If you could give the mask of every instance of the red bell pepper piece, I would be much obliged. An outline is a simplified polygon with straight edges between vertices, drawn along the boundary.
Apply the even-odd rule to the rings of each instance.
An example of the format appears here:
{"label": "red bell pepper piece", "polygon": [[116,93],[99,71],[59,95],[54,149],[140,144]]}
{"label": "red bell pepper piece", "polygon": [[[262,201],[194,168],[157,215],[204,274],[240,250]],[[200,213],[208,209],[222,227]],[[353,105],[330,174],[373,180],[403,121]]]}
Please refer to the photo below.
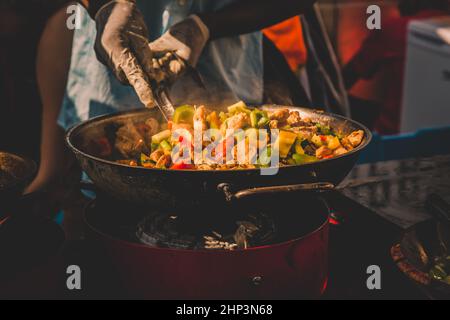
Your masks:
{"label": "red bell pepper piece", "polygon": [[194,166],[190,164],[180,163],[176,163],[178,164],[174,164],[170,169],[175,170],[189,170],[194,168]]}

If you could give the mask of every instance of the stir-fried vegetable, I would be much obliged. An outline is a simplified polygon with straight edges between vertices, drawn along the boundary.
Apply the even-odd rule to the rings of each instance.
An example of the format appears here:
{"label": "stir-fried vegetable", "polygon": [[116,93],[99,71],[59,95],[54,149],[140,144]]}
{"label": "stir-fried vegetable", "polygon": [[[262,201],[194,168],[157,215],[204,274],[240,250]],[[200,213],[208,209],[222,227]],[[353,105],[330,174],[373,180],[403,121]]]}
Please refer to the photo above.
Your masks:
{"label": "stir-fried vegetable", "polygon": [[170,139],[172,133],[171,130],[165,130],[153,136],[152,137],[152,143],[158,145],[163,141],[169,139]]}
{"label": "stir-fried vegetable", "polygon": [[[335,157],[342,155],[352,150],[360,145],[364,138],[364,131],[356,131],[344,136],[335,132],[329,125],[322,123],[317,123],[309,119],[301,117],[299,112],[286,109],[278,109],[274,111],[268,111],[249,107],[242,101],[227,108],[227,112],[210,111],[203,106],[197,107],[187,105],[177,108],[173,117],[173,121],[162,127],[168,129],[158,132],[154,130],[151,136],[138,138],[135,144],[140,146],[139,152],[120,152],[121,154],[140,155],[136,158],[117,161],[123,164],[142,166],[146,168],[155,168],[179,170],[193,169],[206,170],[247,169],[271,166],[271,157],[277,152],[280,166],[291,165],[301,165]],[[195,131],[201,129],[201,161],[194,157]],[[128,147],[133,144],[127,135],[116,139]],[[205,134],[208,129],[215,129],[214,133]],[[118,132],[125,134],[127,128],[122,128]],[[255,145],[251,143],[253,138],[259,139]],[[147,121],[147,123],[157,126],[154,121]],[[143,142],[149,142],[147,147],[143,146]],[[180,136],[178,129],[183,129]],[[147,133],[151,130],[142,130]],[[216,136],[219,131],[221,136]],[[149,154],[144,150],[150,150]]]}
{"label": "stir-fried vegetable", "polygon": [[195,111],[195,108],[192,106],[186,105],[184,106],[178,107],[175,111],[173,117],[173,122],[177,124],[184,123],[193,125],[193,119]]}
{"label": "stir-fried vegetable", "polygon": [[291,150],[291,149],[297,138],[297,133],[283,130],[279,133],[278,143],[279,145],[279,152],[280,158],[287,158]]}

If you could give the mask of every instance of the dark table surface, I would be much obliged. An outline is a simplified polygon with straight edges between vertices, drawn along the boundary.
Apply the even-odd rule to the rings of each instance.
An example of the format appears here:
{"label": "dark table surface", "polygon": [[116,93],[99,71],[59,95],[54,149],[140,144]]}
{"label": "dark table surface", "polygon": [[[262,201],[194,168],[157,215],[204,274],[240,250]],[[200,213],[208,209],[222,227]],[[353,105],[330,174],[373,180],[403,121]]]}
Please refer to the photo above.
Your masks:
{"label": "dark table surface", "polygon": [[[425,199],[434,192],[450,202],[450,156],[438,156],[432,158],[410,159],[375,163],[357,166],[341,186],[339,196],[334,196],[333,206],[347,215],[347,221],[343,224],[344,232],[332,230],[331,241],[331,284],[329,292],[330,298],[382,298],[411,299],[432,298],[429,292],[420,289],[402,275],[392,262],[389,251],[393,244],[397,244],[405,230],[419,223],[431,218],[425,207]],[[378,291],[368,291],[364,283],[368,276],[360,269],[371,264],[378,265],[383,273],[382,290]]]}
{"label": "dark table surface", "polygon": [[450,203],[450,155],[418,159],[411,159],[383,162],[358,166],[353,170],[345,182],[341,185],[342,193],[347,197],[359,203],[389,221],[404,229],[431,218],[424,205],[426,198],[433,193],[438,194]]}

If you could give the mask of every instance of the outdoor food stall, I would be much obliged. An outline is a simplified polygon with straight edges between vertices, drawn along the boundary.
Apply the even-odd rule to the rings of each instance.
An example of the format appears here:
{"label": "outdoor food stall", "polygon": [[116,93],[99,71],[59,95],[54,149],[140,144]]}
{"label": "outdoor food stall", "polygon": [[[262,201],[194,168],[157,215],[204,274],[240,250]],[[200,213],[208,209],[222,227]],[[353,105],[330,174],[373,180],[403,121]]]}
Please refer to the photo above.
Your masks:
{"label": "outdoor food stall", "polygon": [[[450,120],[435,115],[446,111],[444,87],[450,65],[447,49],[450,44],[449,3],[445,0],[401,0],[375,4],[364,1],[226,1],[208,2],[194,0],[178,1],[92,0],[47,2],[43,0],[24,4],[14,1],[0,5],[2,24],[1,38],[12,44],[0,51],[1,75],[0,134],[0,299],[129,299],[193,301],[252,300],[247,308],[222,308],[222,314],[272,314],[277,300],[403,299],[450,299],[450,143]],[[216,309],[182,302],[165,311],[186,315],[219,313]],[[32,51],[13,39],[26,33],[30,26],[34,27]],[[35,104],[33,126],[21,126],[20,119],[31,104]],[[431,81],[417,90],[418,70]],[[368,29],[367,19],[380,19],[381,29]],[[432,54],[440,56],[426,74],[424,68]],[[353,29],[354,43],[347,38]],[[31,11],[40,12],[33,21]]]}

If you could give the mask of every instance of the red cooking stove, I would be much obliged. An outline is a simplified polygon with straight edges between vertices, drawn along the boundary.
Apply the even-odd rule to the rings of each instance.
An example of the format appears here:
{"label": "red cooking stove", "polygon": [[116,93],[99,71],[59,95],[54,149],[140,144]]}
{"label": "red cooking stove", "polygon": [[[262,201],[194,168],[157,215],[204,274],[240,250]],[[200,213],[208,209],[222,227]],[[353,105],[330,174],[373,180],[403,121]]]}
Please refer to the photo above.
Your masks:
{"label": "red cooking stove", "polygon": [[126,292],[134,297],[150,299],[277,299],[319,297],[323,292],[328,278],[328,208],[320,198],[309,196],[297,196],[298,214],[294,214],[293,201],[287,197],[273,197],[268,201],[264,199],[253,199],[247,203],[214,208],[200,206],[182,212],[151,208],[97,199],[88,206],[85,213],[88,237],[98,244],[98,251],[106,253],[110,265],[114,267]]}
{"label": "red cooking stove", "polygon": [[[243,251],[233,251],[205,249],[206,237],[219,233],[204,220],[204,225],[195,227],[183,225],[188,221],[172,216],[157,215],[152,218],[140,211],[131,210],[130,206],[123,207],[117,202],[93,201],[86,210],[88,226],[88,240],[65,243],[64,258],[66,263],[80,266],[83,271],[84,286],[81,292],[65,292],[64,298],[171,298],[176,299],[197,298],[202,299],[242,298],[252,299],[307,298],[342,299],[422,299],[427,297],[397,269],[390,256],[390,249],[400,236],[400,229],[337,192],[324,194],[329,208],[315,204],[310,209],[320,215],[321,210],[331,210],[332,224],[319,225],[306,244],[301,242],[305,232],[309,232],[312,226],[299,226],[292,217],[295,213],[291,207],[289,222],[282,225],[278,219],[275,224],[282,231],[280,236],[274,235],[273,218],[265,216],[247,217],[253,225],[264,226],[258,235],[249,241],[259,248]],[[382,290],[371,290],[367,288],[368,268],[374,265],[381,269]],[[325,243],[323,228],[329,228],[329,252],[319,247]],[[224,242],[232,243],[234,238],[224,232],[221,236]],[[195,235],[183,233],[180,240],[179,228],[199,232]],[[204,230],[213,230],[210,235],[204,236]],[[122,210],[127,210],[125,222]],[[222,225],[220,232],[228,229]],[[296,246],[302,248],[296,254]],[[146,222],[151,228],[145,227]]]}

